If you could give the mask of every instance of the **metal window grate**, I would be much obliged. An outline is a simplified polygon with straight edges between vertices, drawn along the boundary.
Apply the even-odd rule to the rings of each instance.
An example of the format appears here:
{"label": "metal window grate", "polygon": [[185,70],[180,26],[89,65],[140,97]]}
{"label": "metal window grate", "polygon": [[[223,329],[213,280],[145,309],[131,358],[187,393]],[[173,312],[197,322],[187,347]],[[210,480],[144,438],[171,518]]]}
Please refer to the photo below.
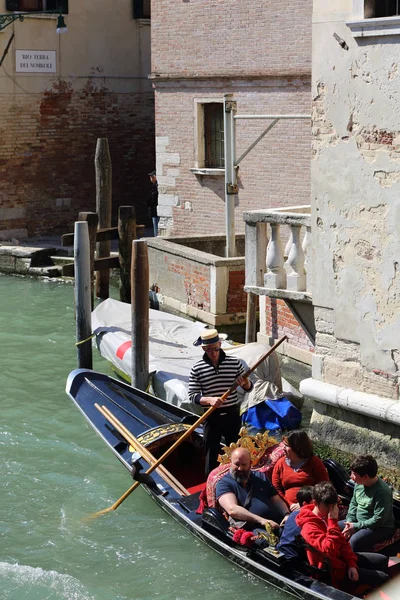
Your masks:
{"label": "metal window grate", "polygon": [[208,103],[204,105],[204,123],[205,145],[205,167],[224,168],[224,131],[223,108],[223,103]]}

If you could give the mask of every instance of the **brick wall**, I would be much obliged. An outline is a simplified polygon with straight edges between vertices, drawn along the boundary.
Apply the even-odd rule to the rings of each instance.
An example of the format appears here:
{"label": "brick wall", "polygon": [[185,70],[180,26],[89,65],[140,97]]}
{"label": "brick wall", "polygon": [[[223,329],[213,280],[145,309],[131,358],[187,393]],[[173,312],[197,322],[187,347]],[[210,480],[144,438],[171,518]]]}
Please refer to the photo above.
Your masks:
{"label": "brick wall", "polygon": [[152,3],[152,72],[163,75],[206,77],[215,76],[252,76],[289,74],[293,75],[308,74],[311,69],[311,34],[312,0],[297,2],[290,0],[271,1],[259,0],[192,0],[188,1],[158,0]]}
{"label": "brick wall", "polygon": [[229,272],[229,282],[227,304],[227,311],[229,314],[242,313],[246,313],[247,307],[247,294],[244,290],[245,278],[245,274],[244,269],[238,271],[234,270]]}
{"label": "brick wall", "polygon": [[284,335],[288,335],[288,342],[292,345],[305,350],[314,351],[313,345],[284,301],[279,299],[266,298],[266,335],[271,335],[274,339],[278,339]]}
{"label": "brick wall", "polygon": [[0,94],[0,128],[2,139],[0,150],[0,176],[2,183],[0,193],[0,236],[7,240],[7,231],[25,232],[30,236],[69,232],[80,210],[95,210],[95,182],[94,159],[97,137],[108,137],[113,168],[113,203],[114,223],[119,205],[132,204],[136,207],[138,223],[147,219],[147,197],[149,193],[148,173],[154,166],[154,102],[152,93],[110,93],[105,86],[98,90],[89,83],[83,90],[75,91],[62,80],[43,94]]}
{"label": "brick wall", "polygon": [[[165,194],[165,199],[160,196],[162,223],[172,235],[189,235],[225,232],[224,177],[196,175],[189,170],[195,166],[195,99],[212,97],[222,101],[224,92],[233,93],[240,114],[311,114],[310,79],[290,79],[284,78],[271,81],[248,80],[240,82],[212,81],[156,82],[156,139],[164,141],[161,150],[157,150],[157,164],[160,194]],[[242,213],[247,210],[310,203],[310,148],[311,138],[310,121],[280,121],[239,165],[239,202],[235,211],[236,230],[244,232]],[[242,154],[267,126],[268,121],[250,120],[239,120],[237,124],[237,157]]]}

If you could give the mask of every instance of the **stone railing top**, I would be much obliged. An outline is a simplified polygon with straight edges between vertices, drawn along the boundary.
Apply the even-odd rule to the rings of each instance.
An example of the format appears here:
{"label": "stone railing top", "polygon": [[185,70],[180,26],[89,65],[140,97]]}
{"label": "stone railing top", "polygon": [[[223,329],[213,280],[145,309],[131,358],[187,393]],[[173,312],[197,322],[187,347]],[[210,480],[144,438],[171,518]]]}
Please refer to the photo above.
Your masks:
{"label": "stone railing top", "polygon": [[265,209],[249,211],[243,213],[243,218],[246,223],[251,223],[264,222],[278,224],[311,226],[311,206],[308,205],[300,206],[288,207],[273,209]]}
{"label": "stone railing top", "polygon": [[[198,249],[189,247],[175,241],[173,241],[179,238],[155,237],[157,238],[147,238],[146,240],[149,248],[154,249],[183,258],[206,265],[211,265],[220,267],[237,265],[238,266],[244,266],[244,256],[240,257],[229,257],[231,258],[222,257],[202,251]],[[183,239],[190,239],[188,238],[182,238]]]}

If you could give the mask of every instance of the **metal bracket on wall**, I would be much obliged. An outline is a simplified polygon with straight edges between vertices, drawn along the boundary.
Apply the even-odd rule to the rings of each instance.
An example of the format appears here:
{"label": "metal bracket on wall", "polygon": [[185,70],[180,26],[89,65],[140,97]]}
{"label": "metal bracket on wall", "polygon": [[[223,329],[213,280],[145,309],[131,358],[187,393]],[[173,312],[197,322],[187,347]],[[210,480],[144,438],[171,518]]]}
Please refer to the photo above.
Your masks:
{"label": "metal bracket on wall", "polygon": [[235,101],[226,101],[224,104],[226,113],[232,112],[236,112],[237,110],[237,102]]}
{"label": "metal bracket on wall", "polygon": [[237,184],[227,183],[226,186],[226,192],[229,196],[230,195],[238,194],[239,190],[239,186]]}

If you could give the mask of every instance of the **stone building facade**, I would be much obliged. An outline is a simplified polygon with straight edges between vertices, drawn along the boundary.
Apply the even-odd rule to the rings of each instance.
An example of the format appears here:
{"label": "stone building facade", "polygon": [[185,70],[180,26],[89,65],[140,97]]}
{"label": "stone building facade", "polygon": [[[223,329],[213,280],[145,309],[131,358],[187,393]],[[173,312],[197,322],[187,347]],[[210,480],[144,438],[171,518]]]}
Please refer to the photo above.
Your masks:
{"label": "stone building facade", "polygon": [[301,390],[319,401],[314,420],[315,429],[322,435],[328,431],[331,438],[357,452],[362,449],[377,453],[388,463],[398,464],[400,423],[399,381],[400,349],[400,317],[399,313],[400,281],[399,268],[400,246],[399,212],[400,170],[400,133],[398,103],[400,84],[400,15],[395,3],[378,3],[361,0],[342,0],[332,3],[321,0],[314,0],[313,34],[313,133],[312,186],[312,258],[314,278],[312,286],[316,331],[316,342],[312,378],[303,382]]}
{"label": "stone building facade", "polygon": [[0,57],[2,64],[0,71],[0,128],[1,134],[0,157],[0,240],[21,239],[27,237],[65,232],[70,230],[79,210],[95,210],[95,183],[94,158],[97,138],[108,137],[113,168],[113,209],[115,217],[119,205],[133,204],[136,208],[138,222],[147,220],[148,172],[154,168],[154,95],[148,80],[150,69],[150,25],[148,2],[122,0],[115,10],[107,0],[92,0],[82,3],[62,0],[68,32],[59,36],[56,32],[57,15],[40,15],[37,11],[53,9],[56,4],[53,0],[0,0],[0,12],[8,16],[13,10],[30,12],[22,22],[16,21],[0,32]]}
{"label": "stone building facade", "polygon": [[[223,94],[232,94],[240,114],[310,114],[311,54],[311,0],[295,3],[284,0],[277,5],[259,0],[195,0],[180,2],[173,0],[159,0],[152,5],[152,80],[155,91],[156,157],[160,195],[159,208],[161,233],[169,235],[198,235],[225,232],[224,174],[220,142]],[[237,232],[244,232],[242,212],[253,208],[308,204],[310,192],[310,121],[282,121],[272,129],[241,163],[239,169],[239,192],[235,218]],[[236,155],[240,156],[268,125],[267,121],[238,121]]]}

